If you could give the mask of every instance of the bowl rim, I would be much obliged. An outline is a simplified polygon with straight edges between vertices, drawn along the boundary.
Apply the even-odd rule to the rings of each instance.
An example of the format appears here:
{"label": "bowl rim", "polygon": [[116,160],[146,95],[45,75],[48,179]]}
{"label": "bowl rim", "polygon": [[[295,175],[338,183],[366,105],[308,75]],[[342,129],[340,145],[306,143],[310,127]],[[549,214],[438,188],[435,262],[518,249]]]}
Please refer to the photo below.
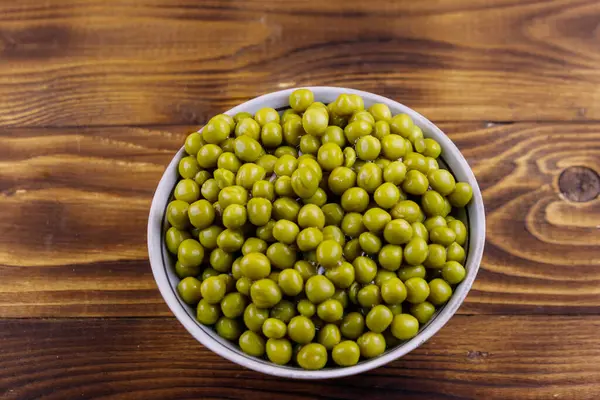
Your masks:
{"label": "bowl rim", "polygon": [[470,166],[458,148],[436,125],[414,110],[394,100],[368,92],[343,87],[309,86],[282,90],[262,95],[234,107],[224,113],[232,116],[239,112],[262,106],[269,106],[277,100],[287,99],[292,92],[299,88],[305,88],[314,92],[316,100],[325,97],[334,97],[342,93],[358,94],[370,103],[384,103],[409,115],[423,131],[434,135],[442,147],[446,163],[449,157],[454,165],[452,173],[456,174],[456,166],[464,177],[460,181],[467,181],[473,187],[473,199],[467,207],[471,216],[468,220],[469,240],[465,265],[467,272],[465,279],[459,285],[451,298],[431,321],[426,324],[415,337],[378,357],[361,362],[355,366],[340,368],[330,368],[316,371],[304,370],[287,366],[281,366],[253,357],[243,355],[237,350],[232,349],[223,341],[219,341],[204,331],[199,323],[186,310],[170,284],[163,258],[163,239],[164,211],[173,189],[169,182],[184,152],[183,146],[176,154],[163,173],[152,200],[147,229],[147,236],[149,260],[155,280],[162,296],[172,313],[193,337],[213,352],[230,361],[252,370],[283,378],[302,379],[323,379],[336,378],[358,374],[382,366],[403,356],[412,351],[427,341],[444,326],[457,311],[471,288],[480,266],[485,242],[485,213],[481,191]]}

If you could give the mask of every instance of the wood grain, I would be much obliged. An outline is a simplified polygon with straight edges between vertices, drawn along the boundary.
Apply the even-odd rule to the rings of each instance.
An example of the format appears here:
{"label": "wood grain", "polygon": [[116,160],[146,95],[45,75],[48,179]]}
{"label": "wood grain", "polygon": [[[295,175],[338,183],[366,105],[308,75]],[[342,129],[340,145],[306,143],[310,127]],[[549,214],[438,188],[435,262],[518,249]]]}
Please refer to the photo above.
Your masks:
{"label": "wood grain", "polygon": [[[597,333],[600,328],[600,317],[536,316],[456,316],[430,341],[405,357],[381,368],[361,375],[360,379],[348,378],[325,381],[299,381],[283,380],[252,372],[223,359],[201,346],[173,319],[0,320],[0,397],[7,399],[62,399],[66,398],[105,399],[223,398],[274,399],[387,399],[391,398],[426,399],[597,399],[600,395],[600,350],[597,345]],[[503,333],[503,340],[497,340],[499,332]]]}
{"label": "wood grain", "polygon": [[[147,260],[146,241],[146,222],[153,191],[165,167],[181,144],[189,125],[157,128],[85,128],[26,129],[8,128],[0,131],[0,146],[3,156],[0,166],[0,229],[8,234],[0,235],[0,317],[153,316],[170,315],[156,288]],[[600,198],[585,202],[572,202],[562,195],[557,183],[561,172],[572,166],[582,166],[600,172],[600,124],[516,124],[487,126],[481,123],[447,123],[442,125],[468,159],[482,187],[487,215],[487,241],[481,270],[472,290],[460,312],[468,314],[545,313],[579,313],[600,314]]]}
{"label": "wood grain", "polygon": [[242,2],[177,0],[106,1],[92,0],[37,1],[0,1],[0,126],[70,126],[150,124],[199,124],[214,114],[257,95],[284,88],[306,85],[346,86],[372,91],[398,100],[437,120],[523,121],[528,120],[600,120],[600,61],[599,32],[600,4],[593,0],[529,0],[405,2],[347,0],[290,2],[251,0]]}

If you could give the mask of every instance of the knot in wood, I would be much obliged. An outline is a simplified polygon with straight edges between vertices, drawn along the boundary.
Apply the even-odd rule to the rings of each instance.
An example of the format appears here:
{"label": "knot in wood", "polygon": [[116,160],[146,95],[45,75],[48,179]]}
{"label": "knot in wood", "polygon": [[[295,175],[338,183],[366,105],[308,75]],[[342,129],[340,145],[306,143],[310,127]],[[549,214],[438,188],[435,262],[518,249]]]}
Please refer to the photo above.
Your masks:
{"label": "knot in wood", "polygon": [[579,166],[573,166],[564,170],[559,177],[558,183],[559,189],[564,196],[569,200],[577,202],[585,202],[590,201],[596,198],[600,192],[600,178],[597,172],[587,167]]}

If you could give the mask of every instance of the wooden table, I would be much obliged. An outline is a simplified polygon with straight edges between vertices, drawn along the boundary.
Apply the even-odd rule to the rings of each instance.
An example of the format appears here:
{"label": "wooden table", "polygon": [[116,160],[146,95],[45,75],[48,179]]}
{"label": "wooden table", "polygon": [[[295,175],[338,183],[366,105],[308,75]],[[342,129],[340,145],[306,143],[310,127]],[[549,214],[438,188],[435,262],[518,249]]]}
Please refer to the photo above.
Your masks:
{"label": "wooden table", "polygon": [[[398,398],[561,399],[600,399],[600,124],[600,3],[592,0],[567,0],[311,1],[71,0],[1,0],[0,5],[0,389],[1,399],[198,398],[307,399],[311,398],[380,399]],[[429,342],[401,360],[355,378],[318,382],[281,380],[251,372],[218,357],[199,345],[173,317],[157,291],[147,259],[146,224],[150,201],[161,174],[186,135],[212,115],[255,96],[275,90],[304,85],[346,86],[386,95],[416,109],[441,126],[467,157],[482,187],[487,213],[487,243],[479,277],[458,315]]]}

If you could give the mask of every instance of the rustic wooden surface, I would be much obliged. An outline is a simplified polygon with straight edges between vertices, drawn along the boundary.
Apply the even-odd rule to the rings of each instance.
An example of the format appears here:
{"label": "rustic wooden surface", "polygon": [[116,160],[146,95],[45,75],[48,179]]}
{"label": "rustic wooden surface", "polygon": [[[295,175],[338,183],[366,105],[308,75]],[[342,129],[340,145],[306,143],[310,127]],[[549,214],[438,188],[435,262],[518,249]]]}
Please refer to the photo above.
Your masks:
{"label": "rustic wooden surface", "polygon": [[[447,0],[412,2],[375,0],[283,2],[272,1],[58,0],[0,0],[0,232],[0,399],[145,398],[346,398],[599,399],[600,391],[600,89],[600,2],[589,0]],[[456,317],[428,343],[405,358],[358,378],[321,382],[278,381],[243,369],[203,349],[173,318],[158,293],[147,260],[145,224],[153,191],[164,169],[186,135],[213,114],[262,93],[302,85],[336,85],[368,90],[396,99],[426,115],[446,131],[468,159],[483,190],[488,226],[485,254],[476,283]]]}

